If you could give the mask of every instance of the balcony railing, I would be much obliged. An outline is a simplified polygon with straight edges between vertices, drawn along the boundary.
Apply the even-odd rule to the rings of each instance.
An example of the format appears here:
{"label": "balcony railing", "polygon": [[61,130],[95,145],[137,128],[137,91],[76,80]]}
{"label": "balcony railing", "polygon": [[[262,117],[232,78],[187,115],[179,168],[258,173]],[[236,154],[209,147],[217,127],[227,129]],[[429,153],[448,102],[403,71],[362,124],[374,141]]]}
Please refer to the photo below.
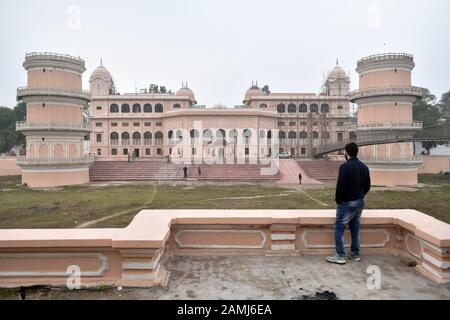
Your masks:
{"label": "balcony railing", "polygon": [[51,158],[45,159],[32,158],[24,156],[18,157],[17,158],[17,164],[22,165],[56,165],[61,164],[59,165],[70,164],[87,164],[92,163],[95,159],[93,155],[87,155],[81,158],[67,159],[64,158],[62,159]]}
{"label": "balcony railing", "polygon": [[110,139],[110,145],[114,146],[118,146],[119,144],[119,140],[117,139]]}
{"label": "balcony railing", "polygon": [[358,124],[357,126],[357,130],[360,131],[382,130],[408,130],[415,129],[419,130],[423,128],[423,125],[421,121],[413,121],[415,122],[395,123],[390,122],[384,123],[380,123]]}
{"label": "balcony railing", "polygon": [[76,90],[57,88],[38,88],[22,87],[17,88],[17,97],[19,98],[33,96],[62,96],[66,97],[82,99],[86,101],[91,101],[91,92],[84,90]]}
{"label": "balcony railing", "polygon": [[407,61],[413,63],[413,57],[411,54],[403,53],[387,53],[383,54],[377,54],[368,56],[361,59],[357,61],[357,63],[358,67],[365,64],[376,61],[393,60],[402,60]]}
{"label": "balcony railing", "polygon": [[130,140],[128,139],[122,139],[121,142],[122,140],[122,145],[130,145]]}
{"label": "balcony railing", "polygon": [[60,60],[65,61],[69,59],[79,61],[77,62],[85,64],[85,61],[79,57],[72,56],[67,54],[60,54],[48,52],[33,52],[31,53],[27,53],[25,57],[26,57],[27,61],[29,59],[39,59],[45,57],[49,57],[53,59],[54,60]]}
{"label": "balcony railing", "polygon": [[355,90],[349,93],[349,97],[352,102],[357,99],[367,97],[381,96],[392,95],[404,95],[420,97],[423,95],[423,89],[419,87],[410,86],[408,87],[390,87],[370,88],[359,90]]}
{"label": "balcony railing", "polygon": [[35,130],[66,131],[90,131],[90,124],[75,124],[53,123],[31,123],[22,121],[16,123],[16,131],[26,131]]}
{"label": "balcony railing", "polygon": [[155,145],[160,146],[164,145],[163,144],[163,139],[155,139]]}
{"label": "balcony railing", "polygon": [[144,145],[152,145],[152,139],[144,139]]}
{"label": "balcony railing", "polygon": [[134,139],[132,140],[133,144],[134,145],[141,145],[141,140],[139,139]]}

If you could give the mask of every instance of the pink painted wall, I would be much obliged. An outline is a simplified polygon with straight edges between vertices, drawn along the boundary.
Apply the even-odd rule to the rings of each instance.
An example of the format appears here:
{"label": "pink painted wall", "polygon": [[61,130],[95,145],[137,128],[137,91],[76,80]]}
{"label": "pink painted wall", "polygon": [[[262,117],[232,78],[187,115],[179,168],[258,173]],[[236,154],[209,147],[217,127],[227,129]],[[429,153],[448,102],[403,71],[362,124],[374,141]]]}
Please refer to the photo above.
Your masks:
{"label": "pink painted wall", "polygon": [[0,157],[0,176],[5,176],[20,175],[21,173],[21,169],[16,163],[16,157]]}
{"label": "pink painted wall", "polygon": [[432,155],[430,156],[423,156],[423,163],[419,168],[419,173],[438,174],[436,173],[445,172],[450,172],[450,156],[444,156]]}

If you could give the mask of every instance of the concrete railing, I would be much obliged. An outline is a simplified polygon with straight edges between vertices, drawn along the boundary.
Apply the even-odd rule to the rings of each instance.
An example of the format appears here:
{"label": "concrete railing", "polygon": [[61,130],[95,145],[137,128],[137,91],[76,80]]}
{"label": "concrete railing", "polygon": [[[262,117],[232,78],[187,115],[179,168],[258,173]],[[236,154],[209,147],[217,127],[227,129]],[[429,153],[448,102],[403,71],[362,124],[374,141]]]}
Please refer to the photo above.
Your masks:
{"label": "concrete railing", "polygon": [[81,158],[68,159],[66,158],[59,159],[53,158],[42,159],[26,157],[26,156],[17,157],[17,164],[22,165],[41,165],[39,164],[46,165],[53,164],[57,165],[74,164],[87,164],[92,163],[95,159],[96,158],[92,155],[87,155]]}
{"label": "concrete railing", "polygon": [[18,87],[17,90],[17,97],[20,98],[34,96],[62,96],[72,98],[76,98],[81,99],[87,101],[91,101],[91,92],[84,90],[76,90],[57,88],[38,88],[22,87]]}
{"label": "concrete railing", "polygon": [[349,98],[352,103],[357,99],[369,97],[379,96],[394,95],[404,95],[420,97],[423,95],[423,89],[419,87],[410,86],[408,87],[388,87],[370,88],[359,90],[355,90],[349,93]]}
{"label": "concrete railing", "polygon": [[413,121],[415,122],[395,123],[390,122],[382,123],[375,123],[357,124],[356,129],[356,130],[361,131],[382,130],[408,130],[415,129],[419,130],[423,128],[423,125],[421,121]]}
{"label": "concrete railing", "polygon": [[[81,270],[81,287],[108,285],[147,287],[157,285],[167,285],[170,273],[164,267],[169,256],[188,255],[214,256],[218,255],[249,255],[270,256],[276,255],[290,256],[327,255],[335,252],[334,227],[336,216],[335,210],[182,210],[141,210],[126,228],[84,229],[0,229],[0,287],[14,287],[36,285],[65,285],[71,274],[66,267],[76,264]],[[370,210],[365,210],[361,221],[360,240],[362,254],[388,254],[407,257],[417,263],[416,270],[437,283],[450,283],[450,225],[415,210]]]}
{"label": "concrete railing", "polygon": [[57,131],[57,130],[70,131],[90,131],[90,124],[75,124],[53,123],[33,123],[21,121],[16,123],[16,131],[44,130]]}

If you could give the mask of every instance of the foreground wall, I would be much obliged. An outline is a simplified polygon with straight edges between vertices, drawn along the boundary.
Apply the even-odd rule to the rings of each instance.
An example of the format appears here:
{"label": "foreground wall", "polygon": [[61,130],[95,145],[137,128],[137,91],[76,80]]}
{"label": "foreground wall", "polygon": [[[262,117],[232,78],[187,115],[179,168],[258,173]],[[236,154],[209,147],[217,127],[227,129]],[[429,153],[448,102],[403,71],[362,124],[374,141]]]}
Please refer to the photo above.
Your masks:
{"label": "foreground wall", "polygon": [[16,157],[0,157],[0,176],[7,176],[20,175],[21,173],[21,168],[17,165],[16,161]]}
{"label": "foreground wall", "polygon": [[[333,224],[335,219],[335,210],[142,210],[127,227],[122,229],[72,229],[0,230],[0,287],[9,287],[40,285],[64,285],[76,266],[81,270],[81,286],[117,285],[136,286],[166,285],[170,275],[163,266],[167,257],[173,255],[269,255],[328,254],[334,252]],[[406,255],[416,260],[418,272],[439,283],[450,283],[450,225],[414,210],[365,210],[362,217],[361,240],[362,254],[373,253]],[[349,234],[346,234],[346,243],[349,244]]]}

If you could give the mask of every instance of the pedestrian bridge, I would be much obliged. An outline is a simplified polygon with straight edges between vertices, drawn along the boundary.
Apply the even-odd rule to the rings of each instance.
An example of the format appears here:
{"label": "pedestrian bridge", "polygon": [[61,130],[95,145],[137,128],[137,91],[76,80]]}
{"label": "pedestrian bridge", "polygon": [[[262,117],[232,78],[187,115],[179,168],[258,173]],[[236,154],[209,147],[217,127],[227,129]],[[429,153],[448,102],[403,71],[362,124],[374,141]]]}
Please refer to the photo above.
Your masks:
{"label": "pedestrian bridge", "polygon": [[446,124],[438,125],[423,128],[422,130],[413,130],[409,131],[393,129],[391,130],[370,130],[358,131],[358,136],[354,138],[334,143],[318,146],[313,154],[314,157],[319,158],[329,153],[335,152],[344,149],[346,144],[353,142],[357,143],[360,146],[364,146],[408,142],[421,142],[425,141],[442,142],[446,142],[450,141],[450,123]]}

